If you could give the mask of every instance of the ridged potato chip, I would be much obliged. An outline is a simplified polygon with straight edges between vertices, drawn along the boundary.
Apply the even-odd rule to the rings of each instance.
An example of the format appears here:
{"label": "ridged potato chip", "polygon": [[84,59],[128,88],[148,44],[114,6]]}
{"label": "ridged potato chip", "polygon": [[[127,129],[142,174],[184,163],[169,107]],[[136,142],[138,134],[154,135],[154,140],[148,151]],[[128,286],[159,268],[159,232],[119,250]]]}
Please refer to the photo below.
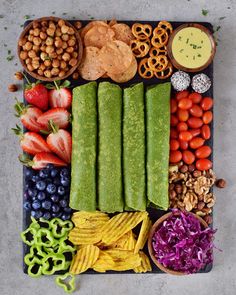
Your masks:
{"label": "ridged potato chip", "polygon": [[98,20],[96,21],[92,21],[90,22],[84,27],[80,30],[80,35],[83,40],[85,35],[91,28],[93,28],[94,26],[101,25],[102,25],[106,27],[108,26],[106,22],[107,21]]}
{"label": "ridged potato chip", "polygon": [[111,255],[110,255],[104,251],[100,251],[99,257],[93,266],[93,269],[96,271],[101,272],[105,272],[109,269],[113,267],[114,267],[115,263]]}
{"label": "ridged potato chip", "polygon": [[102,231],[102,240],[105,244],[110,245],[114,243],[116,241],[123,235],[134,228],[139,223],[147,216],[147,212],[125,212],[114,216],[103,226]]}
{"label": "ridged potato chip", "polygon": [[115,37],[116,39],[124,42],[128,45],[130,45],[131,40],[135,39],[130,28],[127,24],[121,23],[117,23],[112,26],[112,30],[113,29],[115,33]]}
{"label": "ridged potato chip", "polygon": [[95,80],[99,78],[105,74],[105,71],[102,66],[98,58],[100,50],[96,47],[93,47],[89,46],[84,48],[83,58],[78,70],[81,77],[86,80]]}
{"label": "ridged potato chip", "polygon": [[131,64],[133,57],[132,51],[131,50],[129,46],[125,43],[121,41],[117,40],[114,41],[108,42],[107,42],[105,46],[103,46],[99,53],[99,59],[101,63],[103,68],[107,73],[108,75],[113,74],[117,74],[122,73],[126,70],[128,69]]}
{"label": "ridged potato chip", "polygon": [[149,217],[147,216],[142,222],[142,223],[138,238],[135,246],[134,253],[138,253],[139,251],[139,250],[143,249],[144,246],[148,238],[148,236],[150,229],[152,225],[152,223]]}
{"label": "ridged potato chip", "polygon": [[115,40],[115,31],[111,28],[109,26],[99,25],[100,24],[97,25],[92,27],[84,36],[84,44],[86,47],[91,46],[100,48],[100,49],[108,42]]}
{"label": "ridged potato chip", "polygon": [[133,269],[135,273],[144,273],[152,270],[152,268],[150,262],[150,261],[147,255],[141,251],[140,250],[139,255],[141,259],[141,264]]}
{"label": "ridged potato chip", "polygon": [[87,246],[80,249],[74,257],[70,268],[70,273],[73,274],[79,274],[86,271],[88,269],[93,267],[99,256],[100,250],[99,248],[93,245],[87,245]]}
{"label": "ridged potato chip", "polygon": [[71,220],[72,220],[76,227],[81,228],[88,228],[96,226],[101,226],[110,219],[108,215],[105,213],[99,211],[91,212],[81,211],[79,212],[75,212],[73,215]]}
{"label": "ridged potato chip", "polygon": [[133,56],[131,64],[127,70],[119,74],[109,74],[110,78],[114,81],[118,83],[123,83],[128,81],[132,79],[135,75],[136,74],[138,65],[137,64],[136,58]]}
{"label": "ridged potato chip", "polygon": [[70,232],[68,238],[74,245],[83,245],[94,244],[98,243],[101,239],[102,234],[101,231],[101,227],[82,228],[80,228],[74,227]]}

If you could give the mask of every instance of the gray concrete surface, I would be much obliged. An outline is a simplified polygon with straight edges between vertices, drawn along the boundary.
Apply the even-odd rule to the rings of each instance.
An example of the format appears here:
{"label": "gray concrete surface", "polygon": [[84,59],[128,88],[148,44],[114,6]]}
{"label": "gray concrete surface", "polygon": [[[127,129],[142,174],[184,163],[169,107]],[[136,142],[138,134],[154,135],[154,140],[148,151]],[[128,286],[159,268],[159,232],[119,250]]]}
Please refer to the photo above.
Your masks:
{"label": "gray concrete surface", "polygon": [[[0,172],[0,295],[43,295],[65,294],[55,285],[52,277],[46,277],[38,279],[32,279],[23,274],[21,265],[22,261],[22,247],[19,235],[21,230],[22,210],[22,168],[17,160],[17,156],[20,151],[17,139],[12,135],[10,128],[14,126],[16,119],[13,114],[14,96],[21,98],[21,91],[14,94],[7,92],[7,85],[13,81],[13,73],[20,68],[16,55],[16,41],[21,31],[20,25],[24,23],[24,15],[36,17],[51,15],[54,10],[56,15],[71,18],[85,19],[93,17],[100,19],[106,18],[152,20],[166,19],[171,20],[200,21],[210,21],[216,26],[221,25],[218,35],[220,39],[215,60],[215,79],[214,83],[215,103],[214,163],[215,170],[218,176],[226,178],[228,183],[226,190],[216,191],[217,203],[215,207],[214,222],[218,230],[216,237],[216,243],[224,252],[215,251],[215,261],[214,268],[210,273],[183,277],[177,277],[165,275],[81,275],[78,279],[80,286],[79,294],[116,295],[120,294],[129,295],[156,295],[198,295],[235,295],[236,283],[236,242],[235,235],[236,231],[235,212],[236,183],[235,179],[236,169],[236,130],[235,126],[236,120],[236,85],[235,81],[236,73],[236,24],[235,20],[236,6],[236,1],[218,0],[205,1],[201,0],[147,0],[121,0],[102,0],[98,1],[84,0],[77,1],[73,0],[42,0],[38,1],[28,0],[0,0],[0,92],[0,161],[1,165]],[[7,61],[8,49],[14,56],[14,60]],[[209,10],[207,17],[202,15],[202,8]],[[226,18],[220,20],[221,16]]]}

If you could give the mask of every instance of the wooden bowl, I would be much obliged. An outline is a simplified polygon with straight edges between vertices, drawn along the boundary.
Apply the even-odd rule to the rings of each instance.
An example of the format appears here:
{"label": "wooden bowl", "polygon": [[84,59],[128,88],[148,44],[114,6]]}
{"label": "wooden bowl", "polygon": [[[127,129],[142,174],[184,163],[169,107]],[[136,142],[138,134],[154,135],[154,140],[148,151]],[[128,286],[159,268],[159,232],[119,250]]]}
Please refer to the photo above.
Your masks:
{"label": "wooden bowl", "polygon": [[[188,23],[180,26],[176,29],[173,32],[170,36],[169,41],[167,47],[168,55],[173,66],[178,69],[181,70],[188,72],[198,72],[203,70],[209,66],[212,62],[214,58],[216,50],[216,44],[213,36],[211,32],[204,26],[199,24],[193,23]],[[212,49],[211,51],[211,55],[207,62],[203,65],[197,68],[187,68],[177,62],[174,57],[172,51],[172,43],[175,36],[179,31],[188,27],[193,27],[197,28],[206,33],[209,38],[211,45]]]}
{"label": "wooden bowl", "polygon": [[[154,234],[163,222],[173,214],[172,212],[169,212],[158,219],[153,225],[149,234],[148,243],[148,248],[149,254],[152,260],[156,266],[164,272],[169,274],[181,276],[179,275],[186,275],[186,273],[184,272],[176,271],[165,267],[160,263],[157,260],[155,256],[155,253],[153,248],[152,243],[153,236]],[[190,214],[191,214],[198,219],[203,227],[207,229],[208,225],[202,218],[197,215],[193,213],[187,212]],[[179,215],[178,213],[175,215]]]}
{"label": "wooden bowl", "polygon": [[58,80],[62,80],[66,78],[72,74],[78,67],[82,59],[83,53],[83,46],[82,41],[77,29],[70,23],[67,21],[63,19],[64,20],[66,25],[73,28],[75,32],[75,36],[77,41],[78,48],[78,50],[77,64],[70,68],[70,70],[66,72],[66,74],[62,77],[55,76],[55,77],[48,78],[44,76],[41,76],[34,72],[29,71],[26,66],[25,62],[20,57],[21,46],[19,44],[19,40],[20,40],[25,37],[25,36],[33,26],[33,24],[38,23],[44,21],[51,21],[58,22],[61,18],[50,16],[48,17],[43,17],[32,21],[25,27],[20,36],[18,42],[17,51],[20,62],[26,72],[30,74],[33,78],[38,79],[36,80],[49,81],[47,82]]}

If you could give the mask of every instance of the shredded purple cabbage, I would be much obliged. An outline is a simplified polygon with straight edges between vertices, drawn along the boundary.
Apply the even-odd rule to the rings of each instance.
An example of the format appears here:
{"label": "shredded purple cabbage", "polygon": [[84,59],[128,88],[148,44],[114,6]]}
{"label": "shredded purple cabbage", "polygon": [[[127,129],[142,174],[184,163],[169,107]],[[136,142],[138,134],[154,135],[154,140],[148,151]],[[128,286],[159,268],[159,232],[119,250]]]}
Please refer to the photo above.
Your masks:
{"label": "shredded purple cabbage", "polygon": [[185,272],[187,274],[195,273],[213,261],[213,247],[214,233],[217,231],[210,228],[202,229],[200,222],[195,216],[186,212],[175,209],[170,217],[162,223],[158,230],[154,234],[152,243],[155,255],[159,263],[168,268],[177,271]]}

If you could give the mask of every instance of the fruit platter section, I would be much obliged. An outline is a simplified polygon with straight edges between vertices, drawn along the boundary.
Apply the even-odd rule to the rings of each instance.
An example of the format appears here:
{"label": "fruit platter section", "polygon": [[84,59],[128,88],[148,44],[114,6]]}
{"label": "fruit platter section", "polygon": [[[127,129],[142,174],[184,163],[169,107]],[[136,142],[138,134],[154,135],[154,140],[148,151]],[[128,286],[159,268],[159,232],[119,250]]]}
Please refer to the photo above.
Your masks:
{"label": "fruit platter section", "polygon": [[24,166],[23,173],[24,183],[23,192],[24,228],[21,236],[24,246],[24,271],[33,278],[56,274],[56,284],[69,293],[75,290],[76,275],[83,273],[131,273],[164,272],[177,275],[184,275],[208,271],[212,268],[215,230],[211,227],[214,202],[213,186],[224,187],[224,179],[217,180],[212,167],[213,139],[213,60],[216,46],[209,23],[181,23],[164,21],[140,22],[102,21],[68,21],[53,17],[46,17],[28,22],[18,40],[18,55],[24,70],[14,75],[19,80],[24,79],[24,101],[16,100],[15,112],[22,125],[12,129],[18,137],[23,154],[18,157]]}

